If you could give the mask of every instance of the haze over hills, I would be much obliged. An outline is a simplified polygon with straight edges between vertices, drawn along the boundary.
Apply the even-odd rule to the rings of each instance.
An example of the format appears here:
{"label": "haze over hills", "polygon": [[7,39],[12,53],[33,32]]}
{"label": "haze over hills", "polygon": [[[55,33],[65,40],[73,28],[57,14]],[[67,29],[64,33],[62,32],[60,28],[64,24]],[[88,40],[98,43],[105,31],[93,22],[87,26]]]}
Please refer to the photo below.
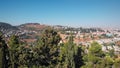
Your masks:
{"label": "haze over hills", "polygon": [[57,27],[62,28],[89,28],[87,29],[92,28],[99,28],[105,30],[117,30],[115,29],[119,30],[120,28],[118,27],[101,27],[93,26],[95,27],[87,26],[89,27],[76,26],[78,27],[73,26],[59,25],[60,24],[52,25],[47,24],[33,23],[26,23],[18,25],[14,25],[4,22],[0,22],[0,27],[1,29],[0,30],[3,31],[4,29],[8,29],[8,31],[12,30],[25,29],[31,28],[35,29],[33,28],[40,30],[38,29],[42,29],[46,27],[45,26]]}
{"label": "haze over hills", "polygon": [[[56,25],[50,25],[37,23],[27,23],[15,26],[12,25],[4,22],[0,22],[0,26],[1,30],[0,28],[1,31],[6,30],[10,30],[8,31],[13,30],[25,29],[32,30],[36,29],[37,30],[41,30],[48,26],[56,28],[71,28],[75,29],[79,28],[83,28],[88,29],[86,28],[90,29],[87,27],[74,27],[70,26]],[[99,27],[90,27],[92,28],[96,28],[97,29]]]}
{"label": "haze over hills", "polygon": [[[16,33],[21,30],[21,31],[26,30],[32,31],[30,30],[35,31],[40,31],[49,26],[52,27],[54,27],[56,29],[68,29],[69,28],[75,30],[80,30],[82,28],[85,30],[89,29],[87,30],[92,29],[105,30],[114,30],[116,29],[109,28],[105,27],[107,28],[92,27],[74,27],[70,26],[56,25],[51,25],[36,23],[27,23],[15,26],[12,25],[4,22],[0,22],[0,31],[2,31],[5,35],[5,33],[9,33],[10,31],[10,33],[14,33],[15,32]],[[11,32],[11,31],[12,31],[13,32]]]}
{"label": "haze over hills", "polygon": [[44,25],[46,24],[42,25],[44,24],[34,23],[27,23],[16,26],[14,26],[10,24],[2,22],[0,22],[0,31],[4,34],[9,35],[16,34],[20,34],[20,35],[27,32],[29,33],[30,31],[30,33],[33,32],[34,33],[35,31],[37,35],[38,32],[38,34],[42,32],[41,31],[45,29],[45,28],[49,26],[49,27],[53,27],[55,29],[65,31],[74,30],[72,31],[77,31],[86,32],[95,31],[99,30],[97,31],[104,31],[100,28],[95,27],[97,28],[91,28],[77,27],[78,28],[68,26],[56,25],[50,26],[52,25]]}

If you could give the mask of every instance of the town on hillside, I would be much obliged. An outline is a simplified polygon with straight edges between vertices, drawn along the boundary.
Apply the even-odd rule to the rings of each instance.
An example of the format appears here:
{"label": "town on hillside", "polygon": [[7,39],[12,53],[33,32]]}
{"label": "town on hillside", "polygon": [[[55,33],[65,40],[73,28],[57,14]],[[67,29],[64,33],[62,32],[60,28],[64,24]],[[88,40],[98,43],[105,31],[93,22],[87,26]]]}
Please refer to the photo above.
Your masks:
{"label": "town on hillside", "polygon": [[[9,58],[3,58],[7,61],[2,61],[4,65],[4,68],[11,67],[13,64],[13,68],[25,67],[29,68],[30,65],[32,67],[30,68],[35,68],[40,67],[45,68],[47,67],[58,68],[56,67],[61,68],[63,65],[63,68],[78,68],[81,67],[81,68],[85,66],[85,68],[88,67],[89,63],[89,62],[94,63],[89,65],[91,65],[91,68],[93,64],[93,68],[97,68],[97,66],[94,66],[95,65],[101,66],[101,64],[105,63],[104,65],[109,68],[119,68],[120,50],[120,31],[119,29],[115,29],[109,30],[108,29],[96,28],[72,27],[67,26],[55,25],[54,26],[36,23],[30,23],[22,24],[17,26],[13,26],[10,24],[2,22],[0,22],[0,32],[2,33],[0,40],[1,44],[0,45],[7,45],[8,49],[8,52],[5,51],[3,51],[7,53],[4,55],[2,55]],[[72,63],[76,65],[69,65],[69,63]],[[3,47],[3,49],[7,49],[6,47]],[[58,45],[57,47],[52,45]],[[91,57],[89,56],[93,54],[93,56]],[[16,62],[17,59],[20,62]],[[15,38],[17,38],[18,36],[19,40]],[[12,63],[10,62],[14,61],[14,63]],[[17,46],[19,45],[23,45],[21,46]],[[11,57],[13,57],[15,58],[13,59]],[[6,63],[4,64],[4,62],[8,62]],[[17,42],[20,41],[21,43]],[[58,49],[55,48],[59,47],[58,48]],[[13,49],[13,50],[10,49],[14,48]],[[19,59],[16,58],[15,57],[19,57],[17,58]],[[99,68],[104,68],[102,67],[101,67]],[[53,29],[51,30],[48,29]],[[74,52],[79,52],[77,53]],[[24,60],[29,60],[27,61]],[[20,61],[25,61],[23,62]],[[77,50],[76,48],[77,46]],[[55,51],[55,55],[54,53]],[[9,56],[10,53],[10,57]]]}
{"label": "town on hillside", "polygon": [[[98,28],[84,28],[80,27],[78,28],[66,26],[56,25],[52,26],[43,24],[35,23],[30,23],[22,24],[17,26],[13,26],[9,24],[1,22],[0,25],[0,31],[5,34],[3,35],[6,37],[6,41],[11,35],[16,35],[20,37],[21,41],[25,42],[29,44],[33,44],[39,37],[43,30],[48,27],[51,27],[57,30],[59,35],[60,35],[61,39],[60,43],[66,43],[68,40],[69,36],[71,36],[71,34],[74,38],[74,43],[78,45],[82,45],[86,47],[89,47],[90,43],[94,41],[95,41],[102,45],[102,50],[104,51],[108,51],[110,49],[114,49],[116,53],[119,53],[120,55],[120,31],[119,29],[115,29],[111,30]],[[107,44],[109,46],[104,46]]]}

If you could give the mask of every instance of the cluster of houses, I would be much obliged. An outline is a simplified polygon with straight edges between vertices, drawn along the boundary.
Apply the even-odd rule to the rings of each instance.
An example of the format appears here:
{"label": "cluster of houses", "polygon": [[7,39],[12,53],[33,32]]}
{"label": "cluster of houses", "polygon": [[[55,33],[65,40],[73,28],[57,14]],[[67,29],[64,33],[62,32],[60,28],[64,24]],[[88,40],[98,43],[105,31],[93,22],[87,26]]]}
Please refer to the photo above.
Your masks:
{"label": "cluster of houses", "polygon": [[[59,34],[62,40],[61,39],[60,43],[66,43],[71,35],[73,36],[73,40],[74,40],[73,42],[77,44],[75,45],[84,45],[85,47],[89,47],[91,43],[91,42],[95,41],[99,43],[100,45],[101,43],[102,49],[102,50],[106,52],[112,49],[114,49],[115,53],[117,54],[119,53],[120,55],[120,31],[118,30],[103,30],[95,28],[86,28],[88,29],[80,28],[70,28],[66,26],[65,27],[61,26],[54,26],[54,28],[58,30],[58,34]],[[13,30],[13,26],[12,26],[8,24],[7,25],[12,28],[9,31],[7,27],[4,29],[2,26],[1,29],[2,27],[1,31],[6,34],[4,34],[6,38],[11,37],[9,36],[15,34],[19,36],[20,36],[21,40],[23,41],[31,44],[31,43],[35,42],[43,29],[46,28],[46,25],[42,25],[37,23],[27,23],[29,24],[25,24],[18,27],[17,29],[15,26]],[[5,25],[7,24],[3,24],[1,25]]]}
{"label": "cluster of houses", "polygon": [[[90,47],[90,44],[94,41],[99,42],[97,43],[101,44],[102,48],[103,51],[108,52],[108,51],[113,49],[116,54],[120,54],[120,45],[115,42],[120,42],[120,32],[116,31],[107,31],[101,32],[99,31],[87,33],[81,33],[80,31],[76,31],[76,33],[75,31],[73,35],[71,35],[75,38],[73,38],[75,44],[76,42],[76,45],[84,45],[86,47]],[[69,36],[71,36],[70,34],[65,34],[67,33],[62,34],[64,33],[59,33],[60,37],[62,38],[61,43],[66,43],[68,40]]]}

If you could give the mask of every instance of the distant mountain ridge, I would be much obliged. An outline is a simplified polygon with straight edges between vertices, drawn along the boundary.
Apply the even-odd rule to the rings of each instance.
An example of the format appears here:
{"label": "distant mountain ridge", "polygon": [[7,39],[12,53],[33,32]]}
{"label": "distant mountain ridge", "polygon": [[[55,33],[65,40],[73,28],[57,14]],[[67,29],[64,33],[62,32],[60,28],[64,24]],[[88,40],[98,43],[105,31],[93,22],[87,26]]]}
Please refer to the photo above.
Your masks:
{"label": "distant mountain ridge", "polygon": [[34,31],[38,30],[36,31],[42,30],[47,27],[49,26],[47,25],[45,25],[37,23],[24,23],[26,24],[22,24],[18,26],[20,28],[18,29],[25,30],[36,30]]}
{"label": "distant mountain ridge", "polygon": [[[22,31],[26,30],[31,31],[40,31],[49,26],[49,25],[45,25],[38,23],[27,23],[16,26],[12,26],[12,25],[4,22],[0,22],[0,31],[4,32],[2,33],[7,33],[11,31],[15,31],[13,32],[21,30]],[[99,28],[77,28],[65,26],[59,25],[53,25],[55,26],[50,26],[51,27],[55,27],[53,28],[58,29],[71,30],[78,30],[76,31],[81,30],[79,31],[83,32],[86,31],[84,32],[89,32],[90,30],[93,31],[98,31],[96,30],[101,31],[103,31]]]}
{"label": "distant mountain ridge", "polygon": [[19,26],[31,25],[40,25],[40,23],[24,23],[26,24],[22,24]]}
{"label": "distant mountain ridge", "polygon": [[12,25],[4,22],[0,22],[0,32],[2,32],[5,36],[9,37],[7,36],[16,35],[21,35],[27,33],[25,34],[30,33],[41,33],[44,29],[48,27],[48,25],[45,25],[37,23],[27,23],[16,26],[12,26]]}
{"label": "distant mountain ridge", "polygon": [[10,32],[11,31],[15,31],[19,29],[15,26],[13,26],[9,24],[4,22],[0,22],[0,31],[5,34],[6,33]]}

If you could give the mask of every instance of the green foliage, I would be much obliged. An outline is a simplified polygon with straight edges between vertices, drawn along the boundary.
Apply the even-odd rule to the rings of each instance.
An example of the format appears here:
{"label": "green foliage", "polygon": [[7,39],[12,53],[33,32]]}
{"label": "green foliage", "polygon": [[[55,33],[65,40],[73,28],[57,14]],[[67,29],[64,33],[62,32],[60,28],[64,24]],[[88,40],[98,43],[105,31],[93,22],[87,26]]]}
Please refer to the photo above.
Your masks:
{"label": "green foliage", "polygon": [[19,67],[29,67],[33,65],[32,62],[33,64],[33,59],[34,59],[33,55],[33,51],[32,53],[30,46],[29,48],[25,47],[25,45],[23,45],[19,47],[18,55],[19,53],[18,60],[19,65],[18,63]]}
{"label": "green foliage", "polygon": [[102,46],[97,43],[98,42],[93,42],[92,44],[91,42],[91,47],[89,49],[89,53],[95,55],[95,56],[99,56],[102,55]]}
{"label": "green foliage", "polygon": [[106,67],[111,68],[114,62],[114,61],[110,56],[106,56],[104,59],[104,61],[106,65]]}
{"label": "green foliage", "polygon": [[[115,57],[114,50],[110,50],[107,53],[102,51],[102,46],[96,42],[90,43],[92,44],[88,47],[82,46],[76,46],[76,45],[73,41],[73,37],[71,33],[71,36],[68,36],[69,39],[68,42],[64,43],[59,43],[61,39],[59,35],[58,36],[57,31],[56,31],[51,28],[47,28],[49,29],[45,29],[38,40],[34,44],[36,45],[32,46],[34,45],[31,46],[25,43],[23,43],[21,44],[19,39],[18,36],[13,35],[13,36],[10,37],[8,44],[9,48],[7,48],[7,45],[3,39],[2,34],[0,34],[0,68],[8,68],[6,67],[13,68],[119,68],[120,66],[120,59]],[[9,49],[9,53],[8,51]]]}
{"label": "green foliage", "polygon": [[7,61],[8,61],[6,57],[8,57],[8,49],[7,45],[3,39],[2,34],[1,32],[0,34],[0,68],[4,68],[8,67],[8,65]]}
{"label": "green foliage", "polygon": [[111,51],[110,49],[108,53],[105,54],[107,54],[111,57],[115,57],[114,51],[115,53],[114,49],[111,49]]}
{"label": "green foliage", "polygon": [[82,54],[81,55],[82,50],[81,47],[75,46],[77,45],[73,43],[73,36],[71,36],[70,35],[69,40],[68,42],[61,45],[60,57],[61,63],[61,67],[64,68],[78,68],[82,66],[83,65]]}
{"label": "green foliage", "polygon": [[87,55],[83,57],[83,59],[85,62],[84,61],[85,65],[84,64],[83,68],[87,67],[85,68],[97,68],[98,64],[100,64],[103,57],[104,57],[104,52],[103,54],[101,45],[96,42],[92,42],[94,43],[91,43],[91,46],[88,50],[88,54]]}
{"label": "green foliage", "polygon": [[116,58],[114,62],[113,68],[114,67],[115,68],[119,68],[120,66],[120,58]]}
{"label": "green foliage", "polygon": [[83,64],[84,66],[83,58],[82,60],[83,56],[83,53],[82,55],[83,51],[81,47],[77,47],[76,52],[77,50],[77,52],[74,57],[75,67],[76,68],[80,68]]}
{"label": "green foliage", "polygon": [[36,60],[37,58],[36,62],[38,66],[48,66],[52,67],[49,65],[53,65],[54,66],[58,63],[59,49],[58,43],[60,42],[60,37],[55,30],[54,30],[50,28],[45,30],[44,31],[40,37],[40,38],[37,42],[37,44],[34,49],[34,56]]}
{"label": "green foliage", "polygon": [[112,59],[110,56],[106,55],[101,61],[101,63],[99,65],[100,68],[112,68],[112,67],[114,63],[113,57]]}
{"label": "green foliage", "polygon": [[14,51],[15,49],[16,51],[19,46],[19,41],[18,36],[12,35],[10,38],[10,40],[8,44],[9,44],[10,50],[13,50]]}
{"label": "green foliage", "polygon": [[18,53],[19,43],[18,36],[12,35],[10,38],[9,43],[8,41],[9,48],[10,62],[9,61],[10,67],[14,68],[18,67]]}
{"label": "green foliage", "polygon": [[67,43],[65,43],[64,47],[65,45],[65,62],[68,68],[75,68],[74,56],[76,53],[75,48],[75,44],[73,42],[73,37],[71,36],[70,35],[69,40]]}

